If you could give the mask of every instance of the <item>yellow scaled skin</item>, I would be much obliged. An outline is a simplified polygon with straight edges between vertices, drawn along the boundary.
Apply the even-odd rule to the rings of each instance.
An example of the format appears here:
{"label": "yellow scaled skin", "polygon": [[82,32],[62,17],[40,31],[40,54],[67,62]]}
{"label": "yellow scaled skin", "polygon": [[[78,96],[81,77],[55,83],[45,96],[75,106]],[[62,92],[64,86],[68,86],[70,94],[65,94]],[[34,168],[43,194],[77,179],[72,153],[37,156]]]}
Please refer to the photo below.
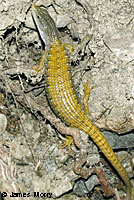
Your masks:
{"label": "yellow scaled skin", "polygon": [[[50,103],[52,108],[57,115],[68,125],[79,129],[88,134],[102,151],[106,157],[117,171],[120,176],[126,185],[127,189],[127,195],[126,199],[129,200],[131,199],[131,185],[130,180],[126,171],[116,155],[114,153],[104,136],[101,133],[91,122],[83,111],[78,101],[71,79],[70,68],[69,61],[66,55],[66,52],[62,44],[60,38],[55,34],[54,36],[54,29],[52,29],[53,34],[51,39],[50,48],[48,52],[47,61],[46,72],[46,92]],[[35,13],[39,17],[42,10],[36,4],[33,8]],[[48,25],[49,21],[46,22],[48,30],[52,24]],[[48,15],[46,20],[53,19]],[[42,21],[45,19],[43,17]],[[49,31],[49,35],[50,33],[52,31]]]}
{"label": "yellow scaled skin", "polygon": [[92,123],[88,118],[84,112],[83,112],[81,107],[78,102],[71,80],[71,77],[69,69],[70,68],[68,63],[69,61],[67,57],[66,58],[66,53],[64,48],[59,39],[58,40],[53,42],[51,45],[51,50],[49,51],[49,55],[48,60],[49,60],[47,68],[47,77],[48,77],[46,81],[48,87],[47,94],[48,92],[48,97],[51,101],[51,105],[53,109],[58,115],[61,119],[65,121],[65,123],[71,126],[72,127],[78,128],[83,131],[87,133],[94,141],[114,167],[125,183],[127,187],[127,191],[128,195],[127,199],[130,200],[130,194],[131,186],[130,181],[128,175],[123,166],[116,155],[114,153],[104,136],[101,133]]}

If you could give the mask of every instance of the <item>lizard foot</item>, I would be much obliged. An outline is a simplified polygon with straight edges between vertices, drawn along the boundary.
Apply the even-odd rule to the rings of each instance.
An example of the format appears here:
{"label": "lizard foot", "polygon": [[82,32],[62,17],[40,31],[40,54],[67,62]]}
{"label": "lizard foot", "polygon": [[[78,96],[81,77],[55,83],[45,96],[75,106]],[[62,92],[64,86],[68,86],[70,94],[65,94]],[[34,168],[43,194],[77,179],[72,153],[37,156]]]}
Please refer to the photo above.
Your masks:
{"label": "lizard foot", "polygon": [[65,136],[68,138],[64,139],[65,141],[66,142],[62,144],[59,148],[60,149],[62,149],[66,147],[67,145],[68,147],[68,155],[70,155],[71,149],[72,148],[70,148],[72,143],[74,143],[73,137],[69,136]]}

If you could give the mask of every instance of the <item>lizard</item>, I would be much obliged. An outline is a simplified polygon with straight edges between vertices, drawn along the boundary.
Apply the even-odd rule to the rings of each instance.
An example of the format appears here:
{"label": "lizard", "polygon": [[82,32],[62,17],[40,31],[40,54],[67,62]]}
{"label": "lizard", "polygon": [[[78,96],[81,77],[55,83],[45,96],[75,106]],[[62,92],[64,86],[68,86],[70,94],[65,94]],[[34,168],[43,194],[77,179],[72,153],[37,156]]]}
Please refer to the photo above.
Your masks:
{"label": "lizard", "polygon": [[[45,85],[46,95],[49,103],[51,107],[54,112],[67,126],[78,129],[88,134],[100,149],[116,170],[119,175],[125,184],[126,186],[126,200],[131,200],[131,183],[128,174],[117,156],[113,151],[106,139],[95,125],[91,121],[83,110],[78,100],[78,98],[72,82],[72,78],[70,69],[71,68],[64,44],[62,42],[60,34],[53,19],[49,14],[46,8],[35,5],[37,4],[32,4],[32,15],[38,30],[42,39],[46,46],[46,49],[41,59],[40,64],[37,69],[35,69],[36,72],[41,71],[45,65]],[[70,145],[70,142],[66,143]]]}

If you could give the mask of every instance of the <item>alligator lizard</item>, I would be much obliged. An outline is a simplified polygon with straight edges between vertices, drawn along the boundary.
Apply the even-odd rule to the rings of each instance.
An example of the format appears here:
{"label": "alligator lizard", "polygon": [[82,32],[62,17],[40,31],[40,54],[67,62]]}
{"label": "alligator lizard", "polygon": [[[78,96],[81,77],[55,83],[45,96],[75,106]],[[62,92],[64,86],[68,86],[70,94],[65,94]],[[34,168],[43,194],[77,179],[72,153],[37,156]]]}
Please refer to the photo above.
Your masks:
{"label": "alligator lizard", "polygon": [[130,180],[127,173],[125,169],[113,151],[105,138],[97,128],[93,124],[89,119],[86,114],[81,107],[78,101],[76,93],[74,87],[72,83],[71,76],[69,60],[67,56],[66,51],[63,44],[62,44],[60,35],[53,20],[47,11],[44,7],[40,7],[34,4],[32,6],[32,14],[42,39],[46,43],[45,59],[44,64],[46,67],[46,77],[45,81],[47,97],[53,111],[57,114],[59,118],[65,122],[68,126],[77,128],[88,134],[93,140],[101,150],[106,157],[111,163],[118,173],[122,179],[126,186],[127,194],[126,199],[129,200],[131,199],[131,185]]}

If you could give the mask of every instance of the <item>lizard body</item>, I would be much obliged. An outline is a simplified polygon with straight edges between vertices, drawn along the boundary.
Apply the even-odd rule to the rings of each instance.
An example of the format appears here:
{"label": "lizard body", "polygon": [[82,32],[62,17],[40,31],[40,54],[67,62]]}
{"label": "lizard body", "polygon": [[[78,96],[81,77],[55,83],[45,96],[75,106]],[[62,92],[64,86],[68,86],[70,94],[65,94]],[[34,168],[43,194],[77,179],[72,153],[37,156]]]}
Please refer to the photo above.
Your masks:
{"label": "lizard body", "polygon": [[73,85],[71,79],[71,75],[69,61],[64,46],[61,41],[59,33],[53,20],[48,13],[46,9],[33,4],[32,9],[33,17],[43,40],[47,46],[47,54],[45,63],[46,67],[46,78],[45,82],[46,86],[46,93],[50,104],[54,112],[58,115],[60,119],[64,121],[68,126],[80,129],[89,135],[101,150],[108,160],[109,160],[120,176],[125,184],[127,189],[127,195],[126,199],[129,200],[131,199],[131,185],[130,180],[127,173],[125,169],[109,145],[106,139],[101,133],[93,124],[82,109],[78,101],[76,93]]}

